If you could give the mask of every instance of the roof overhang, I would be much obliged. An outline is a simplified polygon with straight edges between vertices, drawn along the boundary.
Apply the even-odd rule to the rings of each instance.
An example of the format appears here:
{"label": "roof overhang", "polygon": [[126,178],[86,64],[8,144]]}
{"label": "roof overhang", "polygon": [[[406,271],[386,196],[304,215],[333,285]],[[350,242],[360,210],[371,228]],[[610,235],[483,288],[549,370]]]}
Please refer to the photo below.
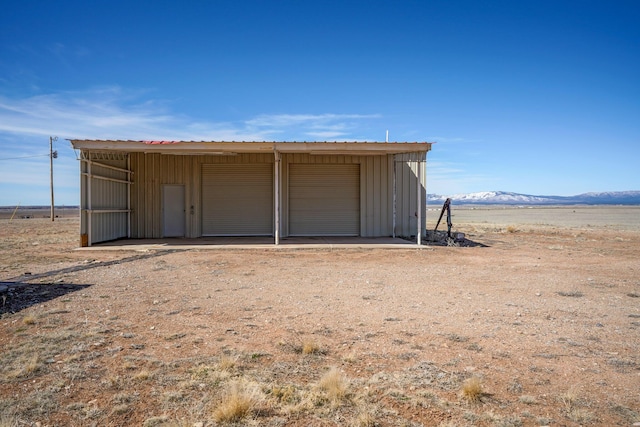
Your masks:
{"label": "roof overhang", "polygon": [[426,142],[262,142],[254,141],[250,142],[220,141],[144,141],[122,140],[88,140],[70,139],[73,148],[85,151],[134,152],[156,153],[182,155],[229,155],[247,153],[267,153],[271,152],[290,153],[307,153],[313,155],[377,155],[425,152],[430,151],[432,143]]}

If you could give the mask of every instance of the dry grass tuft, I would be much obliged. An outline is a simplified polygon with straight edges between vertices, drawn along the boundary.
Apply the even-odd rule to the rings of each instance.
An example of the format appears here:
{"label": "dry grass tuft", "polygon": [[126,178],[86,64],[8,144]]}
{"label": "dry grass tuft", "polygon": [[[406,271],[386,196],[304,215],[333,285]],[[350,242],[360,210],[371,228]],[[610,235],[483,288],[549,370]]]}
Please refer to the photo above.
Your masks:
{"label": "dry grass tuft", "polygon": [[36,319],[34,316],[30,315],[26,315],[22,320],[22,323],[26,325],[32,325],[36,323]]}
{"label": "dry grass tuft", "polygon": [[39,359],[40,359],[38,354],[34,354],[27,362],[24,367],[24,374],[26,375],[30,375],[34,373],[40,369],[41,365]]}
{"label": "dry grass tuft", "polygon": [[43,367],[40,361],[40,357],[38,353],[34,353],[33,355],[21,357],[17,362],[17,365],[14,370],[8,373],[7,378],[11,378],[13,379],[29,377],[37,372]]}
{"label": "dry grass tuft", "polygon": [[214,411],[213,417],[216,422],[238,422],[249,416],[257,402],[255,391],[250,390],[245,386],[238,383],[234,383],[230,387],[226,394]]}
{"label": "dry grass tuft", "polygon": [[535,397],[534,396],[526,395],[521,395],[519,398],[519,402],[529,405],[533,405],[537,403],[537,401]]}
{"label": "dry grass tuft", "polygon": [[482,385],[480,378],[474,376],[466,380],[463,384],[461,392],[463,397],[470,402],[475,403],[481,402],[482,398],[485,394],[483,390]]}
{"label": "dry grass tuft", "polygon": [[117,404],[112,408],[111,413],[115,415],[123,415],[131,411],[131,407],[127,404]]}
{"label": "dry grass tuft", "polygon": [[308,340],[302,342],[300,352],[305,355],[317,354],[321,352],[321,348],[316,342]]}
{"label": "dry grass tuft", "polygon": [[352,352],[344,356],[343,356],[342,360],[347,363],[355,363],[357,360],[358,362],[358,356],[356,352],[354,351],[352,351]]}
{"label": "dry grass tuft", "polygon": [[144,369],[142,370],[133,376],[133,379],[137,381],[145,381],[151,378],[151,374],[146,370]]}
{"label": "dry grass tuft", "polygon": [[232,371],[235,367],[237,363],[237,358],[232,357],[228,356],[221,356],[217,364],[218,369],[222,371]]}
{"label": "dry grass tuft", "polygon": [[190,370],[192,380],[193,379],[204,379],[210,376],[210,374],[216,371],[215,367],[209,366],[211,365],[201,364]]}
{"label": "dry grass tuft", "polygon": [[281,341],[277,344],[281,346],[286,350],[297,354],[308,355],[323,355],[327,353],[317,342],[311,339],[306,339],[302,340],[296,340],[296,342],[291,342]]}
{"label": "dry grass tuft", "polygon": [[595,421],[595,418],[593,414],[585,409],[581,408],[575,408],[567,413],[567,417],[574,422],[582,425],[591,423]]}
{"label": "dry grass tuft", "polygon": [[353,427],[374,427],[378,425],[375,414],[375,409],[367,408],[362,408],[358,413],[358,414],[352,423]]}
{"label": "dry grass tuft", "polygon": [[133,370],[137,369],[137,367],[135,363],[131,361],[127,360],[123,362],[122,361],[121,367],[124,369],[129,370]]}
{"label": "dry grass tuft", "polygon": [[7,415],[0,415],[0,427],[18,427],[19,425],[18,421],[15,417]]}
{"label": "dry grass tuft", "polygon": [[334,404],[339,404],[347,398],[349,383],[345,376],[337,368],[333,367],[321,378],[318,384],[318,388],[324,392],[329,400]]}
{"label": "dry grass tuft", "polygon": [[567,413],[571,411],[577,403],[578,399],[576,392],[572,389],[571,389],[566,392],[566,393],[559,397],[560,402],[563,404]]}
{"label": "dry grass tuft", "polygon": [[169,417],[165,415],[160,415],[162,416],[156,416],[148,418],[143,422],[142,426],[145,427],[154,427],[158,426],[165,425],[170,421]]}
{"label": "dry grass tuft", "polygon": [[588,424],[594,422],[595,418],[593,414],[585,409],[578,407],[585,403],[577,394],[574,389],[570,389],[563,395],[559,399],[564,406],[566,416],[572,421],[579,424]]}
{"label": "dry grass tuft", "polygon": [[298,399],[297,398],[296,391],[295,387],[291,385],[283,386],[275,386],[274,384],[268,392],[269,395],[275,398],[278,402],[283,403],[296,403]]}

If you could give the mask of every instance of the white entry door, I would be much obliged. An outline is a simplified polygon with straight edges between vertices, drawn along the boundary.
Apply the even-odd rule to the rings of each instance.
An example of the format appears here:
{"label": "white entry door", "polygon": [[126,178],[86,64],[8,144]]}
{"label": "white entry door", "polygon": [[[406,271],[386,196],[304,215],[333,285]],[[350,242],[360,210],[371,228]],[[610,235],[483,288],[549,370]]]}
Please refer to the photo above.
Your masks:
{"label": "white entry door", "polygon": [[163,185],[163,237],[185,237],[185,189],[184,185]]}

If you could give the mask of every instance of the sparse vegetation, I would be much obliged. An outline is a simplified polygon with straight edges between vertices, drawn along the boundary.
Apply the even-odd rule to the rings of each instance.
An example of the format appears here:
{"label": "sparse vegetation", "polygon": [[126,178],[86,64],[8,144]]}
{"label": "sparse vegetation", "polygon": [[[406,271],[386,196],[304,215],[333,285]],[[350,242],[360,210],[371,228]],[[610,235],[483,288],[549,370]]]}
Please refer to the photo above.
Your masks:
{"label": "sparse vegetation", "polygon": [[364,406],[358,413],[353,423],[353,427],[375,427],[378,425],[375,414],[374,410],[370,408]]}
{"label": "sparse vegetation", "polygon": [[316,342],[310,340],[306,340],[302,342],[300,352],[305,355],[317,354],[320,353],[321,348],[320,347]]}
{"label": "sparse vegetation", "polygon": [[522,403],[529,405],[533,405],[537,403],[537,401],[535,397],[533,396],[527,395],[523,395],[519,397],[519,401]]}
{"label": "sparse vegetation", "polygon": [[151,376],[151,374],[145,369],[143,369],[133,376],[133,379],[137,381],[144,381],[148,380]]}
{"label": "sparse vegetation", "polygon": [[220,357],[220,358],[217,365],[217,368],[222,371],[230,371],[234,369],[236,365],[237,361],[237,359],[229,356],[224,355]]}
{"label": "sparse vegetation", "polygon": [[467,237],[488,246],[462,249],[302,251],[152,251],[134,255],[120,251],[92,253],[71,250],[77,245],[75,235],[63,248],[51,237],[46,258],[29,246],[20,260],[14,252],[1,252],[4,281],[29,271],[47,274],[1,293],[0,311],[0,427],[35,425],[141,425],[149,426],[342,425],[353,427],[439,425],[478,425],[511,427],[525,425],[630,425],[640,421],[638,397],[621,391],[632,389],[639,364],[637,344],[627,336],[638,329],[638,279],[630,267],[639,256],[640,235],[625,233],[624,246],[591,228],[577,232],[546,228],[542,234],[535,227],[491,225],[460,229]]}
{"label": "sparse vegetation", "polygon": [[574,408],[567,413],[567,417],[574,422],[582,425],[592,423],[595,419],[593,413],[583,408]]}
{"label": "sparse vegetation", "polygon": [[224,423],[227,422],[237,422],[249,416],[257,401],[256,390],[248,388],[246,384],[236,382],[231,384],[213,413],[213,417],[215,421]]}
{"label": "sparse vegetation", "polygon": [[31,315],[28,315],[24,317],[22,321],[24,325],[32,325],[36,323],[36,319],[35,317]]}
{"label": "sparse vegetation", "polygon": [[0,427],[17,427],[20,425],[15,417],[8,414],[0,414]]}
{"label": "sparse vegetation", "polygon": [[346,398],[348,393],[349,383],[343,373],[333,366],[328,372],[323,375],[318,384],[319,389],[323,391],[332,405],[340,405]]}
{"label": "sparse vegetation", "polygon": [[470,339],[468,337],[459,335],[454,333],[448,335],[449,340],[456,342],[463,343],[461,342],[466,342]]}
{"label": "sparse vegetation", "polygon": [[579,298],[584,296],[585,295],[581,292],[576,290],[571,290],[573,291],[558,291],[557,294],[564,297],[570,297]]}
{"label": "sparse vegetation", "polygon": [[143,423],[143,427],[156,427],[164,425],[171,421],[169,417],[165,415],[160,415],[162,416],[154,416],[146,419]]}
{"label": "sparse vegetation", "polygon": [[479,403],[483,399],[484,393],[481,380],[476,375],[464,381],[461,392],[464,399],[470,402],[475,403]]}
{"label": "sparse vegetation", "polygon": [[572,421],[579,424],[589,424],[595,420],[594,414],[586,409],[584,400],[580,398],[574,389],[570,389],[559,398],[564,407],[565,416]]}

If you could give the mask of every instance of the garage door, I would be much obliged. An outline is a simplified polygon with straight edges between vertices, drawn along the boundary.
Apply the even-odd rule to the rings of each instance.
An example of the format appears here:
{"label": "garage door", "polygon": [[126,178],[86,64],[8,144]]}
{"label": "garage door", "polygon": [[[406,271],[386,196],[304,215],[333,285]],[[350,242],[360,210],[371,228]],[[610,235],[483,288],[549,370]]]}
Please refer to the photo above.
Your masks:
{"label": "garage door", "polygon": [[209,236],[273,235],[273,169],[272,164],[208,164],[202,166],[202,235]]}
{"label": "garage door", "polygon": [[358,236],[360,232],[360,173],[358,164],[291,164],[289,171],[289,235],[308,235]]}

